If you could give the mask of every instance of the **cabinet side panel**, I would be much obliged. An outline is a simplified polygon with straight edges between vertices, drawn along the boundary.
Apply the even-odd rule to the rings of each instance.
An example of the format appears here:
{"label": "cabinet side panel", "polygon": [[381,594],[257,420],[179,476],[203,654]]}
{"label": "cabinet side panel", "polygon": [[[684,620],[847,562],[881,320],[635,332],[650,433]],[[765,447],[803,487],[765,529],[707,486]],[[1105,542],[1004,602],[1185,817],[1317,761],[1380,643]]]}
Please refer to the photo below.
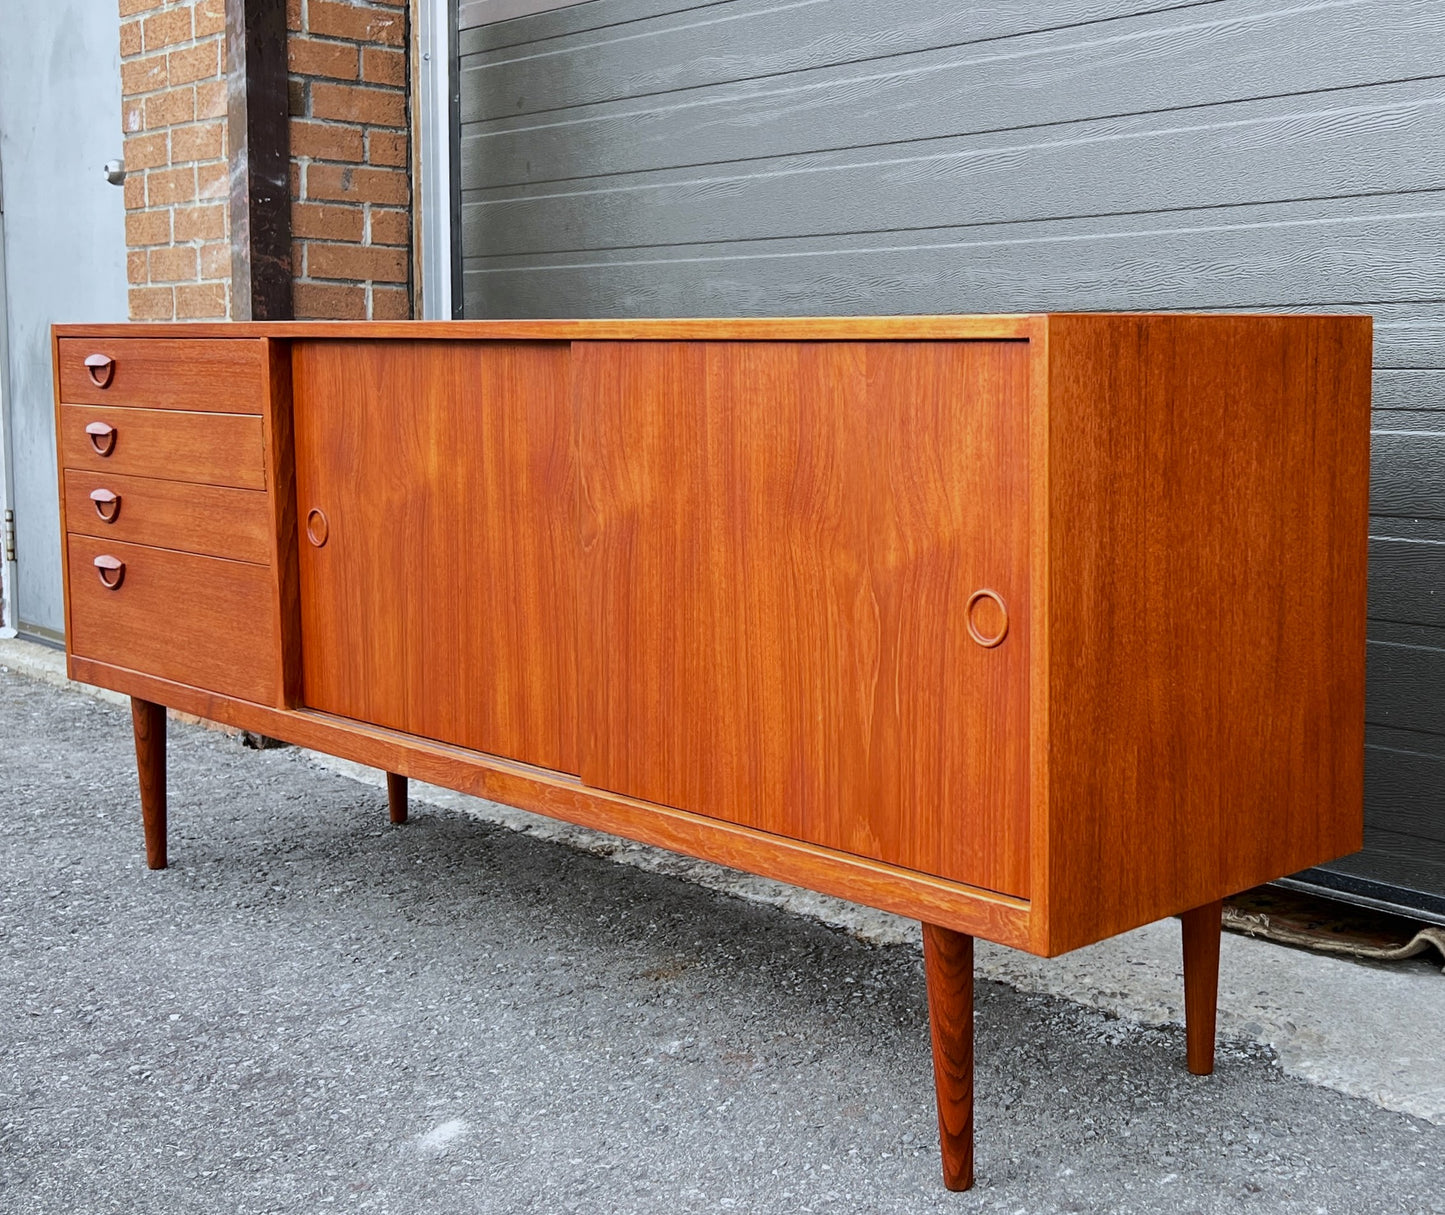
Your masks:
{"label": "cabinet side panel", "polygon": [[1057,953],[1357,850],[1361,845],[1371,326],[1368,318],[1075,316],[1050,318],[1049,717],[1050,759],[1048,952]]}

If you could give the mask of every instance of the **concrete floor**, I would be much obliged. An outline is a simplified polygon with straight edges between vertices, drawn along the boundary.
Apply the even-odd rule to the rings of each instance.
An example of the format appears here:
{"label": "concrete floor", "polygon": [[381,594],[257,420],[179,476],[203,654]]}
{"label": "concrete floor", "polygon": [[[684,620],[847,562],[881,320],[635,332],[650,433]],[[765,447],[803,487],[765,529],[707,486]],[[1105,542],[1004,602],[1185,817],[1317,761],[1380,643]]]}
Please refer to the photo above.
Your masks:
{"label": "concrete floor", "polygon": [[358,1211],[433,1212],[687,1211],[808,1212],[1445,1212],[1445,1128],[1283,1075],[1266,1048],[1225,1044],[1214,1078],[1187,1076],[1180,1030],[1148,1027],[1067,1001],[983,981],[978,992],[979,1185],[969,1195],[948,1195],[938,1178],[921,962],[911,944],[874,945],[810,920],[443,810],[420,806],[410,826],[389,828],[381,795],[292,751],[253,752],[217,733],[171,725],[172,869],[143,869],[127,713],[115,706],[0,671],[0,1057],[0,1211],[9,1213]]}

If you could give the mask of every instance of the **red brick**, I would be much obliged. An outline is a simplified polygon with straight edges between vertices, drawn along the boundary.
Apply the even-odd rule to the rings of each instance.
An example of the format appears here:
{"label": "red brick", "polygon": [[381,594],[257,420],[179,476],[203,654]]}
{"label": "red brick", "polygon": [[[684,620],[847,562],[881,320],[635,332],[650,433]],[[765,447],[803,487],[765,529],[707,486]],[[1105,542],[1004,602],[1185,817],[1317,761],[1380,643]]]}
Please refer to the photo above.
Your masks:
{"label": "red brick", "polygon": [[143,246],[168,244],[171,240],[171,212],[165,209],[153,211],[139,211],[127,213],[125,217],[126,245],[134,249]]}
{"label": "red brick", "polygon": [[290,126],[290,149],[292,157],[308,157],[314,159],[361,163],[364,158],[364,143],[361,127],[331,123],[301,121],[292,119]]}
{"label": "red brick", "polygon": [[407,69],[405,53],[401,50],[367,47],[362,49],[362,78],[367,82],[399,86],[406,85]]}
{"label": "red brick", "polygon": [[144,22],[144,44],[147,52],[190,41],[193,36],[191,7],[180,6],[147,18]]}
{"label": "red brick", "polygon": [[121,17],[131,16],[156,9],[161,7],[167,0],[119,0],[119,13]]}
{"label": "red brick", "polygon": [[216,241],[201,245],[199,252],[199,273],[202,280],[218,280],[229,279],[231,272],[231,248],[228,242]]}
{"label": "red brick", "polygon": [[131,284],[144,284],[149,281],[148,266],[146,251],[142,249],[127,251],[127,281]]}
{"label": "red brick", "polygon": [[196,196],[196,179],[194,167],[185,167],[177,169],[154,170],[146,174],[146,203],[151,206],[181,202],[192,202]]}
{"label": "red brick", "polygon": [[224,154],[224,125],[217,121],[177,127],[171,133],[171,158],[173,163],[179,164],[189,161],[217,159]]}
{"label": "red brick", "polygon": [[353,168],[344,166],[312,163],[306,167],[306,195],[308,199],[400,205],[407,205],[410,197],[409,177],[406,173],[392,169]]}
{"label": "red brick", "polygon": [[162,131],[125,139],[123,145],[123,155],[128,172],[167,166],[170,162],[167,133]]}
{"label": "red brick", "polygon": [[198,0],[194,7],[194,20],[195,34],[197,38],[223,33],[225,28],[225,0]]}
{"label": "red brick", "polygon": [[170,287],[132,287],[128,293],[129,315],[132,320],[159,320],[168,321],[174,319],[174,293]]}
{"label": "red brick", "polygon": [[174,212],[174,237],[175,241],[219,239],[225,235],[226,224],[225,207],[220,205],[178,206]]}
{"label": "red brick", "polygon": [[189,86],[166,91],[145,100],[144,125],[146,129],[155,129],[192,121],[195,117],[195,90]]}
{"label": "red brick", "polygon": [[307,250],[307,275],[314,279],[365,281],[406,282],[408,272],[406,251],[402,249],[346,244],[326,244],[312,242]]}
{"label": "red brick", "polygon": [[302,11],[302,0],[286,0],[287,27],[289,31],[299,31],[303,30]]}
{"label": "red brick", "polygon": [[176,287],[175,311],[178,319],[223,319],[227,314],[227,285],[220,283],[203,283]]}
{"label": "red brick", "polygon": [[411,231],[411,217],[409,211],[372,208],[369,215],[370,233],[370,243],[377,245],[394,245],[403,246],[409,244]]}
{"label": "red brick", "polygon": [[403,167],[408,164],[409,150],[408,136],[403,132],[373,130],[369,132],[367,144],[367,160],[374,165]]}
{"label": "red brick", "polygon": [[195,118],[200,119],[219,118],[227,116],[227,92],[225,79],[197,85],[195,92]]}
{"label": "red brick", "polygon": [[354,45],[320,40],[298,36],[287,39],[288,67],[293,74],[326,77],[331,79],[351,81],[358,78],[358,48]]}
{"label": "red brick", "polygon": [[143,48],[141,29],[141,23],[138,19],[122,23],[120,30],[120,54],[123,59],[132,57],[140,53]]}
{"label": "red brick", "polygon": [[370,7],[360,4],[340,3],[335,0],[309,0],[306,11],[309,33],[364,42],[400,46],[404,44],[405,21],[403,15],[397,11]]}
{"label": "red brick", "polygon": [[405,94],[399,90],[355,86],[316,82],[311,87],[311,115],[316,118],[329,119],[403,128],[406,124]]}
{"label": "red brick", "polygon": [[229,168],[225,162],[199,165],[195,170],[197,183],[196,196],[201,202],[227,199],[229,195]]}
{"label": "red brick", "polygon": [[126,98],[122,102],[122,131],[126,133],[134,133],[143,129],[144,123],[144,101],[137,99]]}
{"label": "red brick", "polygon": [[163,54],[128,60],[121,65],[122,94],[129,96],[151,92],[166,86],[169,81],[167,73],[167,57]]}
{"label": "red brick", "polygon": [[149,273],[152,282],[171,282],[194,281],[197,277],[197,252],[191,245],[160,248],[151,250],[149,256]]}
{"label": "red brick", "polygon": [[292,200],[299,200],[301,196],[301,166],[293,158],[289,167],[289,175],[290,196]]}
{"label": "red brick", "polygon": [[301,238],[315,238],[344,242],[359,242],[364,238],[365,216],[361,206],[337,206],[309,203],[297,203],[291,209],[292,231],[295,236]]}
{"label": "red brick", "polygon": [[221,73],[221,40],[216,38],[186,49],[171,52],[168,57],[169,83],[176,84],[216,79]]}
{"label": "red brick", "polygon": [[123,203],[127,211],[134,211],[146,207],[146,187],[145,174],[141,173],[127,175],[123,187]]}
{"label": "red brick", "polygon": [[366,301],[365,288],[358,286],[296,282],[293,287],[293,306],[297,319],[366,319]]}
{"label": "red brick", "polygon": [[412,315],[410,292],[407,288],[387,287],[377,286],[372,289],[371,320],[402,320],[411,319]]}

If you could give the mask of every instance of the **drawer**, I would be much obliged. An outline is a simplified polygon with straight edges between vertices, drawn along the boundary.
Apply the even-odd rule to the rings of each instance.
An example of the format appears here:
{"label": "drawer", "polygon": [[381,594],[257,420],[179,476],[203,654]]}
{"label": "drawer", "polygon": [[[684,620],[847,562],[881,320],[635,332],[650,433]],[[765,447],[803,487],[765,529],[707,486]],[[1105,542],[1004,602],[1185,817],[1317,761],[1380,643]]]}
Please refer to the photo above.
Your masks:
{"label": "drawer", "polygon": [[[111,339],[61,338],[58,343],[60,401],[67,403],[109,404],[147,408],[256,414],[262,411],[263,369],[261,342],[254,339]],[[100,365],[87,368],[87,358]]]}
{"label": "drawer", "polygon": [[[74,655],[120,666],[177,682],[261,703],[276,704],[279,646],[270,567],[71,534],[67,537],[69,616],[68,648]],[[119,564],[106,573],[114,588],[102,584],[97,557]]]}
{"label": "drawer", "polygon": [[[250,489],[265,489],[262,419],[258,416],[63,404],[60,409],[60,438],[63,467]],[[108,428],[97,434],[87,433],[87,428]]]}
{"label": "drawer", "polygon": [[271,561],[271,526],[267,494],[258,491],[92,472],[72,469],[64,473],[65,519],[68,531],[98,538],[162,547],[262,564]]}

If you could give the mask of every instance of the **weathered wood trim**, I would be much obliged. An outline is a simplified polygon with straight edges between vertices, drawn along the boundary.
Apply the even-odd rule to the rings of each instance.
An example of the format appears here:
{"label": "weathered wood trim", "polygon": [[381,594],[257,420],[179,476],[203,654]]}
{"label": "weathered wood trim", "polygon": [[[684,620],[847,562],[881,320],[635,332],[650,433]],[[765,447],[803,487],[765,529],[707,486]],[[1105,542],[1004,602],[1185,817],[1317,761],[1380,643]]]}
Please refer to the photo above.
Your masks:
{"label": "weathered wood trim", "polygon": [[269,0],[226,0],[226,24],[232,287],[231,316],[237,320],[284,320],[293,317],[291,252],[289,118],[285,5]]}

